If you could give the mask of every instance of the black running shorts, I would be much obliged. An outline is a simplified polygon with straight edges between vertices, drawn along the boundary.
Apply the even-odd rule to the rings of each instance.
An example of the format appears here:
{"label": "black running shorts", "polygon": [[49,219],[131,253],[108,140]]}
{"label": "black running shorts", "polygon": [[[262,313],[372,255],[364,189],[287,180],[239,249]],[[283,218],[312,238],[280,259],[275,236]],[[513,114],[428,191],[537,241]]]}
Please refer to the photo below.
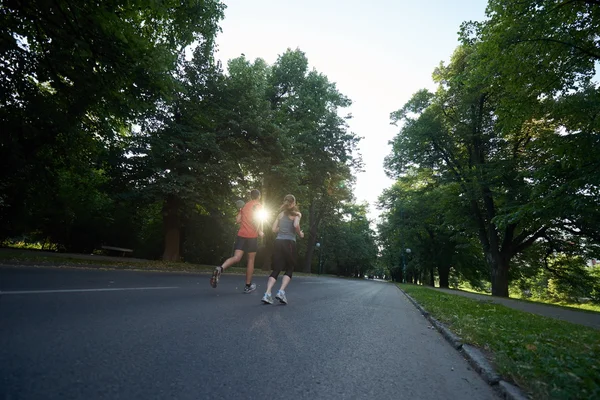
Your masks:
{"label": "black running shorts", "polygon": [[257,252],[258,248],[258,239],[256,238],[247,238],[239,236],[237,236],[234,248],[236,250],[241,250],[248,253],[253,253]]}

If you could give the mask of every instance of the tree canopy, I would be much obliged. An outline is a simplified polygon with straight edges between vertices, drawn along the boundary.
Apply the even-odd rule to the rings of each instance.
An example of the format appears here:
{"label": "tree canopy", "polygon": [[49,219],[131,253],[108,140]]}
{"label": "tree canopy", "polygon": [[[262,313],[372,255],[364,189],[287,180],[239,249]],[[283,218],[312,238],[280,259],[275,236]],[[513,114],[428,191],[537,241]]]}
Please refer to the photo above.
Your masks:
{"label": "tree canopy", "polygon": [[[286,193],[294,193],[303,209],[308,240],[300,247],[304,270],[309,272],[319,267],[314,250],[323,226],[336,227],[341,210],[355,207],[352,186],[355,174],[363,166],[357,148],[360,138],[349,130],[346,108],[352,103],[327,76],[311,68],[307,56],[299,49],[284,51],[271,66],[262,59],[248,60],[243,56],[229,61],[225,69],[214,57],[214,41],[226,6],[221,1],[105,2],[101,4],[78,1],[30,2],[3,2],[0,50],[0,119],[5,133],[0,139],[0,154],[6,165],[0,187],[0,236],[5,240],[23,237],[49,244],[62,251],[91,252],[106,244],[132,248],[135,256],[216,264],[229,254],[234,230],[235,200],[246,199],[251,188],[260,188],[271,219]],[[376,257],[371,229],[354,230],[371,248],[327,269],[346,274],[360,257]],[[272,236],[268,236],[263,251],[264,267],[269,267]]]}
{"label": "tree canopy", "polygon": [[[593,78],[598,57],[597,26],[598,5],[593,2],[577,1],[558,3],[551,1],[518,2],[503,0],[489,1],[485,22],[465,22],[461,28],[461,43],[452,56],[449,65],[440,64],[432,74],[438,89],[434,93],[424,90],[419,91],[399,110],[391,114],[392,123],[400,125],[400,131],[391,143],[392,149],[385,162],[388,174],[402,183],[415,180],[444,205],[443,219],[433,224],[437,229],[452,229],[467,238],[476,238],[486,262],[479,268],[491,283],[492,295],[508,296],[510,282],[535,266],[559,275],[559,271],[550,266],[552,260],[565,256],[598,257],[598,213],[596,205],[600,199],[598,180],[599,160],[594,156],[599,144],[597,116],[600,110],[599,85]],[[436,212],[410,187],[400,185],[401,196],[392,197],[390,191],[381,198],[382,207],[386,210],[388,232],[399,226],[407,235],[412,225],[395,222],[397,208],[410,209],[410,201],[418,204],[419,222],[426,228],[430,214]],[[457,225],[448,222],[448,213],[467,221]],[[446,256],[446,262],[452,262],[458,272],[465,264]],[[449,237],[443,243],[455,249],[462,248]],[[418,251],[414,259],[423,260],[425,255]],[[430,260],[427,264],[432,269],[436,264]],[[440,273],[439,280],[447,283]]]}

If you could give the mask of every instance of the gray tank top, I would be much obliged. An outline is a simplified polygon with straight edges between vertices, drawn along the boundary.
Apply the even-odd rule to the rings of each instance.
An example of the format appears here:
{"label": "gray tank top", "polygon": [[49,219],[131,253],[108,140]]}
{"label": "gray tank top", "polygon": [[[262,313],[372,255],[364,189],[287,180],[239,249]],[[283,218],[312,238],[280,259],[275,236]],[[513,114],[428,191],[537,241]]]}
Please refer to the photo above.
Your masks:
{"label": "gray tank top", "polygon": [[276,239],[285,240],[289,240],[296,241],[296,236],[295,229],[293,225],[295,220],[290,220],[288,216],[284,214],[282,218],[279,221],[279,231]]}

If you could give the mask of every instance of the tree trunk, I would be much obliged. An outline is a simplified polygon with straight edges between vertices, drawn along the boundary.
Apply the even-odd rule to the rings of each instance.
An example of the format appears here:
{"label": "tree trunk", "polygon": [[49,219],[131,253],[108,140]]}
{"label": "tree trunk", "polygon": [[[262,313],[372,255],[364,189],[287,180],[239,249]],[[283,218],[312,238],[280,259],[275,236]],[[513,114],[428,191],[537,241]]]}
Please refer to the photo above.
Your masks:
{"label": "tree trunk", "polygon": [[[311,271],[313,255],[316,242],[317,242],[318,226],[320,222],[320,216],[316,209],[315,201],[313,200],[310,205],[309,210],[309,234],[307,244],[306,252],[304,260],[303,273],[310,273]],[[319,251],[324,251],[321,247]]]}
{"label": "tree trunk", "polygon": [[[269,226],[269,231],[265,233],[264,238],[258,240],[264,241],[264,245],[259,247],[260,256],[261,264],[261,270],[266,271],[272,271],[272,260],[274,248],[275,235],[271,232]],[[257,254],[257,260],[259,257],[257,252]]]}
{"label": "tree trunk", "polygon": [[181,224],[179,210],[179,200],[173,196],[168,196],[168,197],[163,206],[163,225],[165,233],[163,261],[178,261],[180,256],[180,236]]}
{"label": "tree trunk", "polygon": [[493,296],[504,297],[509,297],[508,284],[509,286],[508,278],[509,266],[509,262],[508,258],[498,254],[495,258],[493,254],[488,254],[487,257],[491,265],[491,272],[492,294]]}
{"label": "tree trunk", "polygon": [[434,287],[435,287],[435,283],[434,268],[432,265],[429,272],[430,273],[429,286]]}
{"label": "tree trunk", "polygon": [[[274,248],[275,235],[272,231],[271,227],[274,220],[273,219],[268,222],[267,226],[263,226],[263,231],[265,235],[263,239],[258,239],[264,241],[264,245],[261,251],[261,259],[262,261],[261,270],[266,271],[272,271],[272,259]],[[268,208],[268,199],[270,195],[267,182],[268,182],[267,177],[265,177],[262,187],[261,200],[263,207]],[[277,218],[278,214],[275,212],[272,218]],[[274,204],[272,210],[277,210]]]}
{"label": "tree trunk", "polygon": [[440,282],[440,288],[449,288],[449,276],[450,266],[448,265],[440,265],[442,266],[438,266],[438,273]]}
{"label": "tree trunk", "polygon": [[[314,234],[313,235],[312,230],[309,234],[304,262],[303,272],[308,273],[312,272],[311,271],[313,254],[314,254],[314,250],[316,242],[316,233]],[[319,251],[323,251],[321,247]]]}

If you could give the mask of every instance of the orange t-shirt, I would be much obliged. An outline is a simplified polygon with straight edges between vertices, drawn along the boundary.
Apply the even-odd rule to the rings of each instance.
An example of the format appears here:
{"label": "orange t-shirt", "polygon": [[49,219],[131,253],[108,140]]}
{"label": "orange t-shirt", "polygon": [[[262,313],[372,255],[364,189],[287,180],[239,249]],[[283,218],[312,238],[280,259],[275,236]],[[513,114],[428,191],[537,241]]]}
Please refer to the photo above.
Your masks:
{"label": "orange t-shirt", "polygon": [[241,215],[241,226],[238,232],[238,236],[246,238],[257,238],[259,233],[255,224],[255,216],[257,211],[262,209],[262,206],[258,200],[251,200],[250,202],[246,203],[240,211]]}

